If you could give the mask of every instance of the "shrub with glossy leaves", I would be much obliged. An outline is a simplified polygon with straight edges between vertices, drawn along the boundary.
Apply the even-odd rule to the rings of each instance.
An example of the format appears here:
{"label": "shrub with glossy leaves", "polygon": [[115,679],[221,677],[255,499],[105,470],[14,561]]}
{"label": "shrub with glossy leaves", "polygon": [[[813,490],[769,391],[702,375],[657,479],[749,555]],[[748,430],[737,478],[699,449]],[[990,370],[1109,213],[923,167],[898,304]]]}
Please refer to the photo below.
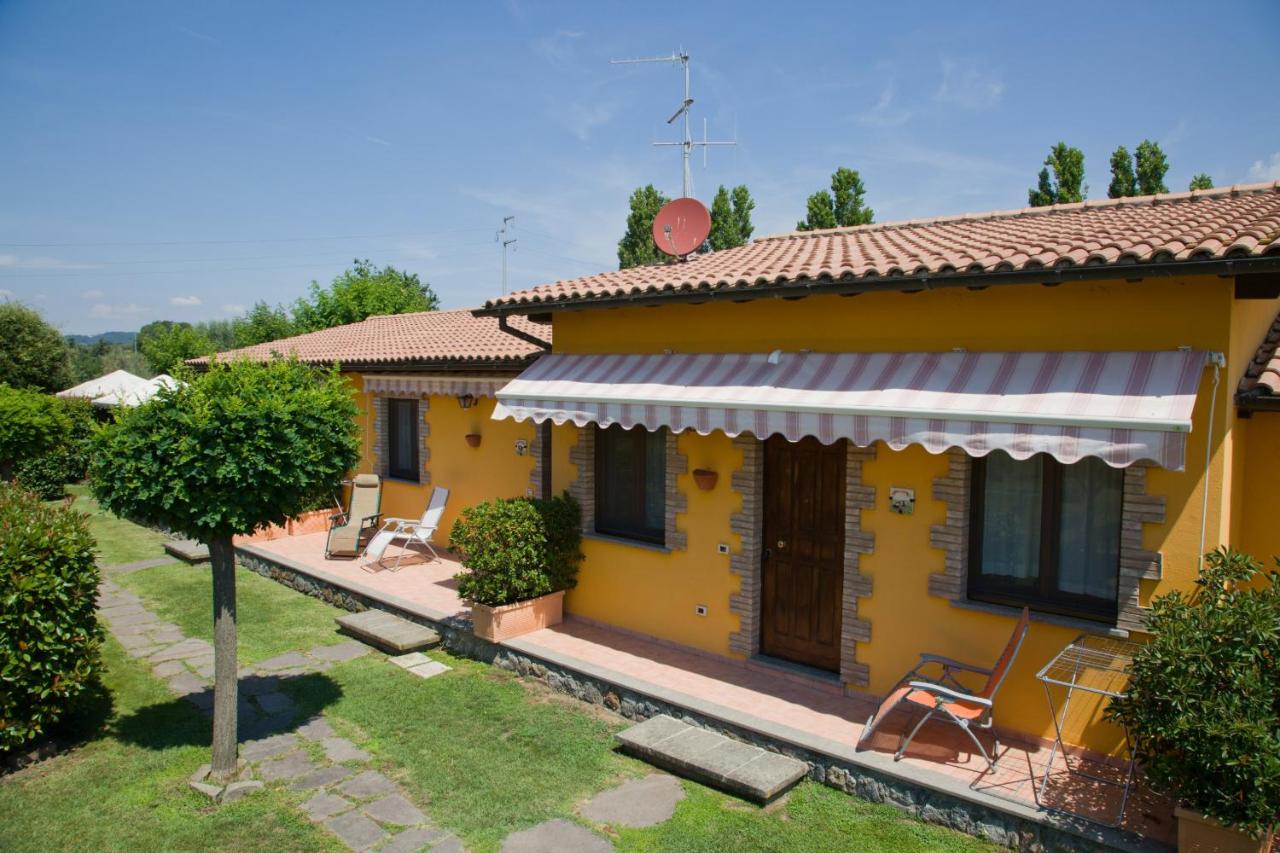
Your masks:
{"label": "shrub with glossy leaves", "polygon": [[46,500],[56,499],[65,495],[65,484],[82,481],[87,475],[92,438],[98,428],[98,423],[94,416],[89,401],[81,399],[57,400],[67,417],[69,428],[60,441],[40,453],[20,458],[14,466],[14,477],[17,482]]}
{"label": "shrub with glossy leaves", "polygon": [[0,478],[9,479],[15,461],[25,457],[37,455],[62,442],[72,426],[62,400],[33,390],[16,389],[0,383]]}
{"label": "shrub with glossy leaves", "polygon": [[336,369],[319,371],[292,359],[277,359],[263,364],[240,360],[212,365],[206,374],[186,376],[181,386],[163,390],[145,404],[119,413],[116,423],[103,428],[94,438],[90,474],[93,493],[105,508],[123,517],[135,519],[208,542],[211,538],[247,533],[262,525],[281,524],[327,497],[359,458],[359,430],[352,390]]}
{"label": "shrub with glossy leaves", "polygon": [[1129,694],[1108,707],[1108,717],[1127,726],[1135,739],[1138,759],[1150,784],[1173,794],[1185,804],[1229,826],[1256,834],[1280,822],[1280,573],[1262,571],[1262,565],[1248,555],[1221,548],[1207,555],[1193,594],[1174,591],[1154,599],[1147,627],[1154,635],[1134,658]]}
{"label": "shrub with glossy leaves", "polygon": [[13,485],[0,483],[0,752],[13,750],[46,736],[72,703],[89,685],[97,672],[102,632],[94,610],[99,576],[95,561],[95,545],[82,515],[62,505],[42,503],[36,495]]}
{"label": "shrub with glossy leaves", "polygon": [[465,571],[457,575],[459,594],[463,599],[494,607],[534,598],[574,587],[581,554],[580,507],[569,495],[545,500],[521,498],[491,500],[465,509],[452,528],[449,546],[462,555]]}

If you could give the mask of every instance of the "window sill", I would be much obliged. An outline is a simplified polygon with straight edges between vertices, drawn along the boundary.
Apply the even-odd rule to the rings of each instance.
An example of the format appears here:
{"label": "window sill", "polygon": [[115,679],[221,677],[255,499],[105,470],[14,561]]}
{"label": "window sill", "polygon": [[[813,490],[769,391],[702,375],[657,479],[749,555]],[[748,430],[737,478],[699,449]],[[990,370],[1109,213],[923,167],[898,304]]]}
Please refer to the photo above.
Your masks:
{"label": "window sill", "polygon": [[655,543],[618,536],[593,532],[583,532],[583,540],[601,541],[661,553],[672,553],[672,549]]}
{"label": "window sill", "polygon": [[[1127,639],[1131,636],[1129,631],[1097,621],[1042,612],[1031,609],[1030,618],[1032,622],[1047,624],[1079,630],[1091,634],[1121,639]],[[950,601],[951,606],[955,608],[1014,618],[1019,616],[1021,608],[976,601]]]}
{"label": "window sill", "polygon": [[419,486],[423,485],[422,481],[418,479],[414,479],[386,476],[382,482],[397,483],[414,486]]}

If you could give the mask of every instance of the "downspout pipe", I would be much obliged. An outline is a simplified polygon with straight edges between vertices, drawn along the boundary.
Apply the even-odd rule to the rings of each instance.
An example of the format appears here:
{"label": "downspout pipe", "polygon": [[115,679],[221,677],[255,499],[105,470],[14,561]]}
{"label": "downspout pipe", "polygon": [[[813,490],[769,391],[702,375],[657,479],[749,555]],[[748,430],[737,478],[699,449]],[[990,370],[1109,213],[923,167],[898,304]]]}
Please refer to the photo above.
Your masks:
{"label": "downspout pipe", "polygon": [[498,326],[500,330],[506,333],[549,352],[552,347],[551,343],[522,330],[512,327],[508,321],[508,315],[500,314],[498,317]]}

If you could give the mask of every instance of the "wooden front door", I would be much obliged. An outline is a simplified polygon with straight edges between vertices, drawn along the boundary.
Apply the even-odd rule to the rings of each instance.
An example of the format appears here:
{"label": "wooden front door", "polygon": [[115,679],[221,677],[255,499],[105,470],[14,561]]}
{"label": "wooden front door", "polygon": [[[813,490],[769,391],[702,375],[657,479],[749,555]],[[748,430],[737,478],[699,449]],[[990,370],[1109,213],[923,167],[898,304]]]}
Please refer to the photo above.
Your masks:
{"label": "wooden front door", "polygon": [[846,449],[844,440],[828,446],[809,436],[795,444],[778,435],[765,442],[763,539],[761,653],[831,671],[839,671],[843,577]]}

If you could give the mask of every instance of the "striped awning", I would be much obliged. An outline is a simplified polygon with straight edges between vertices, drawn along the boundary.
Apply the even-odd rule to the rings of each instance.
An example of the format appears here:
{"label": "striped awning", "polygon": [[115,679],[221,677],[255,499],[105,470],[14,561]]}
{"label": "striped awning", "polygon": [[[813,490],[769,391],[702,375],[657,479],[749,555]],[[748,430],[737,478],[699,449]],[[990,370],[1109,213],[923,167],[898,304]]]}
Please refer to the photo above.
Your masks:
{"label": "striped awning", "polygon": [[366,374],[364,378],[364,390],[369,393],[381,395],[409,395],[413,396],[432,395],[457,396],[467,394],[477,397],[492,397],[508,382],[507,378],[464,376],[442,376],[395,374],[382,375]]}
{"label": "striped awning", "polygon": [[793,441],[813,435],[826,444],[844,438],[864,447],[880,440],[895,450],[919,444],[934,454],[956,446],[977,457],[999,449],[1020,460],[1044,452],[1068,464],[1093,455],[1118,468],[1148,459],[1167,469],[1181,470],[1196,395],[1207,354],[1182,350],[1167,352],[820,353],[814,352],[697,354],[545,355],[498,392],[494,418],[622,426],[753,434],[761,439],[778,433]]}

